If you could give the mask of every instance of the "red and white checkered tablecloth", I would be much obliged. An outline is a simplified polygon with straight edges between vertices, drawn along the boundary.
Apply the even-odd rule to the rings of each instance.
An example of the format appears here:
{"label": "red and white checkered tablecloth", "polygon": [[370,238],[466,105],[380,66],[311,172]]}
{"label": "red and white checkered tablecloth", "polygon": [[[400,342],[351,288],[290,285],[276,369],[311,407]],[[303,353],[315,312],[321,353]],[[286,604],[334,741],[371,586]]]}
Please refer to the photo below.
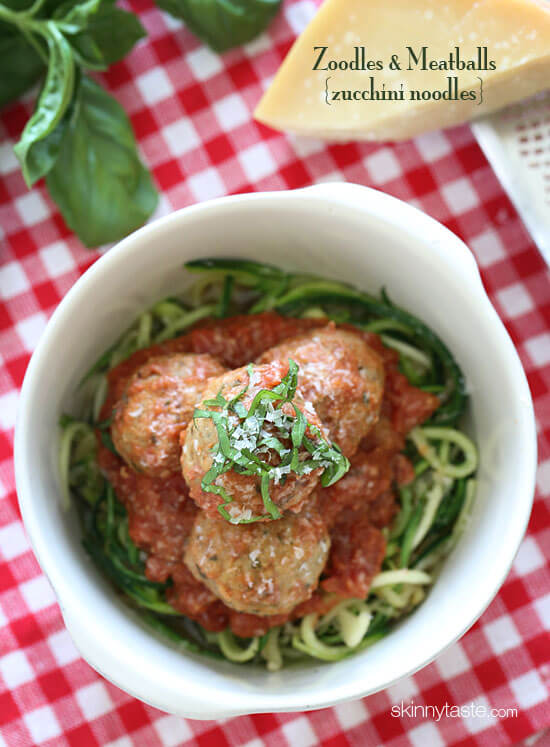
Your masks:
{"label": "red and white checkered tablecloth", "polygon": [[[99,255],[85,250],[66,228],[43,185],[27,192],[11,148],[32,106],[30,98],[3,111],[0,120],[0,746],[21,747],[34,744],[127,747],[141,745],[220,747],[385,745],[389,747],[453,745],[511,745],[550,727],[550,397],[550,287],[547,269],[467,126],[430,134],[399,145],[354,144],[333,146],[276,133],[254,122],[250,114],[295,37],[316,10],[312,0],[289,0],[268,33],[244,48],[218,56],[207,49],[179,23],[157,10],[150,0],[133,0],[132,5],[150,34],[124,61],[112,67],[102,79],[129,113],[145,159],[162,194],[158,215],[210,197],[247,191],[295,188],[322,181],[343,180],[374,186],[420,207],[462,237],[474,251],[488,292],[515,343],[528,376],[538,420],[540,462],[537,494],[529,529],[506,583],[479,622],[457,643],[424,670],[369,698],[317,712],[247,716],[220,721],[191,721],[164,714],[136,700],[101,678],[80,658],[65,629],[54,596],[33,555],[21,524],[14,484],[12,448],[18,393],[28,361],[50,314],[77,278]],[[435,706],[473,704],[487,707],[486,717],[434,719],[391,715],[391,706],[402,703]],[[491,709],[518,708],[517,717],[498,718]],[[538,745],[550,744],[548,733],[535,741]]]}

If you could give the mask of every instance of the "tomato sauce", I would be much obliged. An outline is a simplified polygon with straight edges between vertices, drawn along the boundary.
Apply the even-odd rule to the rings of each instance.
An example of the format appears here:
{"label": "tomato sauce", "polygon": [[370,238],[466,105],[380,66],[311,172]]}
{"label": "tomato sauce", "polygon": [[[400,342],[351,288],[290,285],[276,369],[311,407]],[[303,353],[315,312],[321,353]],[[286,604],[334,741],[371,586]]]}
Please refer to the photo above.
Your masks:
{"label": "tomato sauce", "polygon": [[172,585],[167,591],[167,601],[184,614],[194,619],[205,618],[207,630],[223,630],[227,625],[227,615],[213,615],[206,610],[218,601],[208,589],[196,581],[183,562],[184,545],[193,525],[198,509],[188,495],[188,489],[183,477],[175,474],[166,479],[148,477],[131,469],[117,456],[100,444],[98,448],[98,463],[111,483],[118,498],[127,509],[129,534],[134,543],[148,554],[146,563],[145,574],[149,580],[162,583],[172,579]]}
{"label": "tomato sauce", "polygon": [[324,591],[333,593],[343,598],[366,598],[372,579],[380,570],[385,554],[386,542],[382,532],[371,523],[368,508],[362,507],[358,509],[345,508],[337,515],[331,531],[331,551],[325,572],[326,578],[322,580],[320,585]]}
{"label": "tomato sauce", "polygon": [[273,312],[265,312],[260,314],[251,316],[244,315],[232,317],[222,320],[212,320],[192,330],[188,335],[192,351],[198,353],[207,353],[217,358],[229,368],[238,368],[258,358],[263,352],[287,339],[316,326],[324,326],[323,320],[298,319],[281,316]]}
{"label": "tomato sauce", "polygon": [[[401,452],[408,432],[429,417],[439,404],[437,397],[413,387],[398,369],[399,354],[384,346],[377,335],[359,331],[351,325],[340,326],[359,335],[380,355],[384,363],[385,383],[380,419],[352,457],[350,471],[332,487],[318,490],[319,509],[330,531],[331,551],[318,588],[309,600],[298,605],[290,614],[265,617],[238,612],[227,607],[191,574],[183,562],[184,546],[198,510],[189,496],[185,480],[178,473],[162,479],[138,474],[100,443],[98,453],[99,463],[128,512],[130,535],[136,545],[148,553],[145,573],[150,580],[163,582],[172,579],[172,584],[166,593],[167,599],[177,610],[200,623],[208,631],[222,631],[229,625],[235,634],[246,637],[263,634],[272,627],[312,612],[323,614],[343,598],[365,598],[373,577],[379,572],[385,552],[385,539],[380,530],[391,523],[398,510],[394,486],[407,484],[415,477],[412,465]],[[326,324],[321,320],[302,320],[282,317],[271,312],[261,314],[206,321],[181,337],[139,351],[108,373],[108,395],[100,417],[107,420],[123,391],[128,378],[151,357],[174,352],[208,353],[230,368],[242,366],[281,342],[313,327]]]}

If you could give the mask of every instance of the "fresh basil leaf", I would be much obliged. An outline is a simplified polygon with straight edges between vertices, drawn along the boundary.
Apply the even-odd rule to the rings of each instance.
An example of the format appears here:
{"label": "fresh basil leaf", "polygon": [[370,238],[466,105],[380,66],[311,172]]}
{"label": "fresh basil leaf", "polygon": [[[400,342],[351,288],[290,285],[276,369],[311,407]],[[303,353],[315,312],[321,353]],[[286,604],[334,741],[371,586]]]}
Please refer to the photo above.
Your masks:
{"label": "fresh basil leaf", "polygon": [[53,21],[46,21],[43,32],[47,39],[49,51],[49,63],[47,75],[33,114],[26,124],[20,139],[14,148],[21,165],[26,184],[30,186],[44,174],[42,158],[35,158],[34,147],[36,143],[50,134],[63,117],[73,95],[75,71],[74,58],[70,46]]}
{"label": "fresh basil leaf", "polygon": [[86,246],[96,246],[119,239],[141,225],[154,210],[158,197],[148,172],[140,161],[131,125],[121,106],[112,97],[90,78],[83,76],[80,84],[74,111],[66,131],[56,163],[47,176],[47,185],[51,195],[58,205],[68,226],[77,234]]}
{"label": "fresh basil leaf", "polygon": [[158,6],[172,15],[183,19],[188,28],[216,51],[222,52],[250,41],[264,30],[279,9],[281,0],[154,0]]}
{"label": "fresh basil leaf", "polygon": [[0,35],[0,108],[18,98],[35,84],[46,69],[45,65],[38,54],[20,33],[2,33],[4,29],[3,23]]}
{"label": "fresh basil leaf", "polygon": [[28,159],[27,168],[33,183],[47,174],[51,169],[57,159],[64,134],[66,130],[68,122],[67,115],[65,115],[50,134],[34,143],[30,157]]}
{"label": "fresh basil leaf", "polygon": [[108,65],[104,61],[102,53],[95,41],[88,35],[84,33],[85,39],[77,47],[73,42],[74,37],[70,38],[71,47],[72,47],[76,62],[85,69],[100,71],[107,69]]}
{"label": "fresh basil leaf", "polygon": [[[138,40],[144,37],[146,33],[137,16],[132,13],[122,10],[114,5],[114,0],[101,0],[95,12],[88,15],[85,25],[77,32],[75,28],[68,30],[63,28],[73,49],[77,62],[87,69],[103,70],[113,63],[123,58],[133,47]],[[78,5],[72,0],[66,0],[54,8],[50,0],[54,18],[64,24],[66,19],[70,20]]]}
{"label": "fresh basil leaf", "polygon": [[1,4],[6,8],[13,11],[19,12],[24,11],[30,8],[32,4],[32,0],[3,0]]}
{"label": "fresh basil leaf", "polygon": [[[29,163],[33,170],[33,174],[37,179],[43,177],[51,170],[57,159],[62,142],[75,106],[74,96],[63,117],[53,130],[46,137],[35,142],[32,149],[32,156]],[[80,79],[80,71],[78,68],[75,75],[75,91]]]}
{"label": "fresh basil leaf", "polygon": [[[39,14],[41,17],[52,18],[56,20],[64,15],[73,7],[83,0],[44,0],[44,1]],[[116,0],[102,0],[101,5],[114,4]],[[31,0],[26,0],[28,4]],[[10,0],[13,2],[18,0]]]}
{"label": "fresh basil leaf", "polygon": [[77,34],[86,28],[90,19],[98,10],[100,6],[101,0],[85,0],[83,2],[72,5],[66,9],[65,5],[61,6],[53,16],[59,28],[66,34]]}
{"label": "fresh basil leaf", "polygon": [[123,58],[146,33],[138,18],[132,13],[128,12],[109,4],[102,4],[96,14],[91,17],[85,30],[71,37],[70,42],[79,60],[83,66],[94,69],[103,69]]}

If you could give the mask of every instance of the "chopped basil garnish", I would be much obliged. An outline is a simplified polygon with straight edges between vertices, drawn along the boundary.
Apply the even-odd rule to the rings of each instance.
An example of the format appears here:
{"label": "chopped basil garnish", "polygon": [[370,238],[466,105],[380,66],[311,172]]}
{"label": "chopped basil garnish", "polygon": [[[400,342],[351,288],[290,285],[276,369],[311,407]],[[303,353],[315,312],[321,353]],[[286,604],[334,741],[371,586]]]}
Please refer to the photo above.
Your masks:
{"label": "chopped basil garnish", "polygon": [[[349,468],[349,461],[342,453],[338,446],[327,441],[318,427],[309,423],[303,413],[293,402],[298,380],[298,365],[289,359],[289,371],[274,389],[262,389],[254,397],[248,409],[242,404],[242,398],[248,390],[253,374],[252,363],[248,368],[249,384],[235,397],[229,401],[219,391],[215,398],[203,402],[201,408],[194,410],[194,419],[206,418],[211,419],[216,428],[218,441],[212,450],[212,465],[202,479],[201,486],[204,491],[217,494],[224,500],[217,509],[225,519],[234,523],[250,523],[264,518],[279,519],[282,514],[270,496],[270,484],[284,482],[289,474],[304,475],[322,467],[321,484],[325,487],[331,485],[343,476]],[[266,513],[246,519],[236,520],[225,508],[234,498],[221,486],[216,484],[216,478],[230,470],[243,475],[252,475],[259,478],[261,494]],[[294,417],[282,410],[286,403],[292,404]],[[277,454],[277,464],[272,463],[273,454]],[[308,453],[310,458],[304,458],[304,451]]]}

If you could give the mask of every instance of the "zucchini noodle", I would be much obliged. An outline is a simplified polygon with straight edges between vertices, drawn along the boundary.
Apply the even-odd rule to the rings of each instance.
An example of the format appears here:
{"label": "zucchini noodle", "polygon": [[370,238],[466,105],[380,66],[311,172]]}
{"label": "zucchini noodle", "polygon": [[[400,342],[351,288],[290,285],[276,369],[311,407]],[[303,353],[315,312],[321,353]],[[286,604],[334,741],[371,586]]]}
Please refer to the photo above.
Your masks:
{"label": "zucchini noodle", "polygon": [[225,630],[217,635],[217,640],[220,648],[224,656],[231,661],[239,663],[243,663],[249,661],[255,657],[259,650],[261,640],[257,637],[252,638],[247,646],[243,649],[238,643],[236,637],[232,634],[230,630]]}
{"label": "zucchini noodle", "polygon": [[361,326],[366,331],[367,331],[382,335],[382,333],[387,331],[398,332],[408,335],[411,333],[410,328],[405,324],[389,319],[378,319]]}
{"label": "zucchini noodle", "polygon": [[312,613],[303,617],[298,631],[294,635],[292,641],[292,645],[300,651],[316,658],[326,661],[337,661],[348,656],[351,651],[349,646],[345,644],[339,645],[327,645],[318,637],[315,630],[319,617],[316,613]]}
{"label": "zucchini noodle", "polygon": [[[394,623],[410,613],[423,601],[447,557],[468,526],[476,489],[477,448],[459,427],[466,403],[463,374],[445,344],[421,321],[393,304],[384,291],[380,300],[339,283],[300,274],[290,275],[276,268],[250,261],[224,259],[189,262],[186,269],[198,275],[195,284],[185,292],[185,300],[166,298],[144,312],[99,359],[83,379],[81,419],[63,415],[58,455],[62,506],[67,509],[73,497],[82,521],[84,546],[102,573],[113,582],[148,626],[183,650],[228,660],[236,664],[261,663],[271,672],[309,658],[333,663],[362,650],[389,633]],[[241,640],[229,630],[211,634],[175,610],[166,600],[168,584],[150,582],[145,575],[145,554],[131,541],[126,511],[98,468],[96,433],[107,448],[113,448],[108,421],[98,422],[108,389],[107,372],[136,351],[163,342],[185,332],[205,318],[257,313],[268,310],[300,318],[327,319],[352,324],[363,330],[381,335],[382,343],[398,352],[400,369],[413,385],[436,394],[442,403],[428,422],[409,432],[405,452],[414,467],[414,481],[398,490],[400,509],[391,526],[384,530],[388,542],[381,572],[374,576],[367,599],[343,599],[323,615],[315,613],[270,629],[265,636]]]}
{"label": "zucchini noodle", "polygon": [[266,666],[269,671],[277,671],[283,667],[283,659],[279,645],[279,639],[281,631],[280,627],[274,627],[268,632],[265,645],[261,651],[261,656],[266,660]]}
{"label": "zucchini noodle", "polygon": [[[421,455],[436,472],[449,477],[458,478],[470,476],[476,469],[478,461],[476,446],[464,433],[453,428],[452,427],[417,427],[410,432],[409,438],[414,444]],[[458,465],[447,460],[443,461],[429,441],[438,439],[443,445],[446,441],[451,445],[455,445],[463,453],[463,459]],[[448,446],[443,453],[448,455]]]}
{"label": "zucchini noodle", "polygon": [[410,596],[408,587],[405,589],[401,588],[400,592],[395,591],[392,587],[382,587],[374,592],[392,608],[396,611],[396,615],[401,613],[408,605]]}
{"label": "zucchini noodle", "polygon": [[301,318],[310,319],[326,319],[327,317],[326,313],[322,309],[318,307],[311,307],[305,311],[301,314]]}
{"label": "zucchini noodle", "polygon": [[343,642],[350,648],[355,648],[365,636],[372,618],[372,613],[364,601],[356,599],[348,599],[338,604],[331,610],[320,618],[315,628],[319,634],[325,633],[330,629],[331,625],[338,629]]}
{"label": "zucchini noodle", "polygon": [[380,587],[393,586],[403,583],[425,585],[431,583],[431,577],[425,572],[412,569],[400,569],[398,570],[383,571],[373,578],[370,589],[374,590]]}
{"label": "zucchini noodle", "polygon": [[468,481],[466,488],[466,492],[463,506],[454,526],[450,539],[450,545],[454,546],[465,530],[470,520],[471,509],[475,497],[476,481],[472,479]]}
{"label": "zucchini noodle", "polygon": [[189,295],[192,305],[196,307],[200,306],[204,301],[204,299],[208,291],[212,289],[212,287],[219,288],[223,282],[223,275],[216,272],[204,273],[203,277],[196,280],[193,284],[189,292]]}
{"label": "zucchini noodle", "polygon": [[350,609],[350,605],[346,604],[338,613],[337,618],[342,639],[349,648],[354,648],[360,644],[368,630],[372,618],[372,614],[364,602],[362,603],[360,611],[355,614]]}
{"label": "zucchini noodle", "polygon": [[431,359],[425,352],[411,345],[388,335],[381,334],[381,339],[386,346],[396,350],[404,356],[415,362],[425,368],[429,368],[431,365]]}
{"label": "zucchini noodle", "polygon": [[86,423],[74,421],[66,425],[63,430],[60,441],[58,455],[58,460],[62,493],[62,507],[65,511],[70,507],[71,487],[70,473],[71,463],[71,451],[78,438],[85,436],[93,432],[90,426]]}
{"label": "zucchini noodle", "polygon": [[93,398],[92,415],[94,422],[98,421],[100,413],[106,398],[108,387],[107,377],[104,375],[98,375]]}
{"label": "zucchini noodle", "polygon": [[162,332],[158,334],[155,340],[157,343],[165,341],[184,331],[202,319],[213,315],[216,310],[216,306],[212,305],[204,305],[192,311],[183,313],[171,321]]}
{"label": "zucchini noodle", "polygon": [[151,344],[152,322],[152,317],[151,313],[144,313],[140,318],[136,338],[136,347],[139,349],[147,347]]}
{"label": "zucchini noodle", "polygon": [[424,538],[433,522],[435,515],[443,497],[445,488],[442,480],[440,478],[426,494],[426,503],[419,523],[413,536],[412,545],[412,549],[416,548]]}

